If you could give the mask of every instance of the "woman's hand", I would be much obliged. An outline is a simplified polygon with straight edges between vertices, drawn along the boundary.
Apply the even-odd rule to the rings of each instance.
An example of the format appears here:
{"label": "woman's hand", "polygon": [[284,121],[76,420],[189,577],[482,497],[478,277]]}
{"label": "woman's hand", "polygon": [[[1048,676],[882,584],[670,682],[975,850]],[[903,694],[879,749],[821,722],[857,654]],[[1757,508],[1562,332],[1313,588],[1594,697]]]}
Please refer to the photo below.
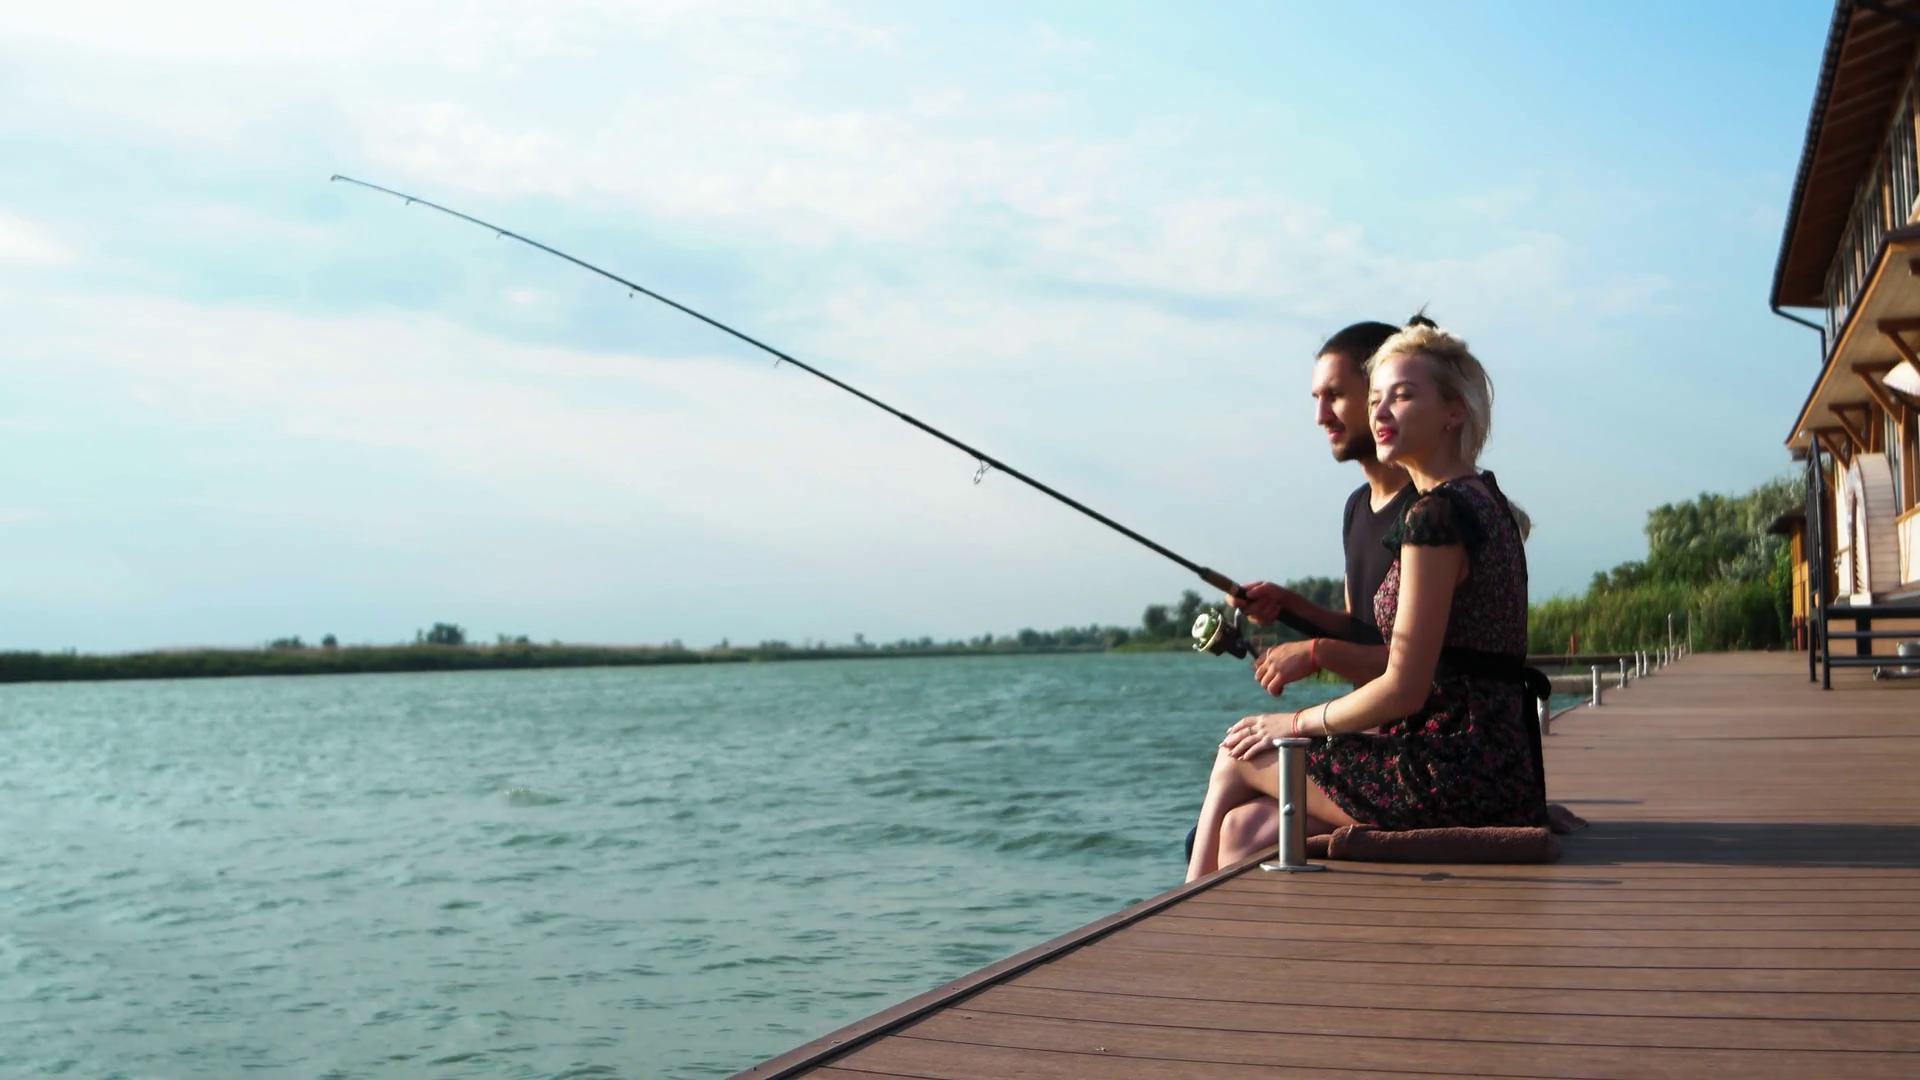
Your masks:
{"label": "woman's hand", "polygon": [[1231,726],[1220,744],[1234,759],[1245,760],[1271,746],[1273,738],[1292,737],[1298,730],[1298,713],[1270,713],[1245,717]]}

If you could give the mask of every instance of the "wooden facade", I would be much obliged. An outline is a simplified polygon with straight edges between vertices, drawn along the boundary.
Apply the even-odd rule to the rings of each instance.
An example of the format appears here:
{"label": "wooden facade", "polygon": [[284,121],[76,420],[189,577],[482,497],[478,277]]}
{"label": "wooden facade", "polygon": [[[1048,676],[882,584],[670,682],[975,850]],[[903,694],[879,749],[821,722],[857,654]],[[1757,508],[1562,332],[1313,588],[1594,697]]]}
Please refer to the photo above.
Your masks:
{"label": "wooden facade", "polygon": [[1786,538],[1789,547],[1790,585],[1790,630],[1792,646],[1797,650],[1807,649],[1811,610],[1815,600],[1807,571],[1808,553],[1807,520],[1804,510],[1796,509],[1783,514],[1769,526],[1768,533]]}
{"label": "wooden facade", "polygon": [[[1791,453],[1807,465],[1813,504],[1795,550],[1796,576],[1831,603],[1860,606],[1920,602],[1920,129],[1920,0],[1894,0],[1868,5],[1842,0],[1835,9],[1775,275],[1773,306],[1819,309],[1821,364],[1786,441]],[[1897,644],[1891,638],[1871,642],[1872,652],[1889,654]]]}

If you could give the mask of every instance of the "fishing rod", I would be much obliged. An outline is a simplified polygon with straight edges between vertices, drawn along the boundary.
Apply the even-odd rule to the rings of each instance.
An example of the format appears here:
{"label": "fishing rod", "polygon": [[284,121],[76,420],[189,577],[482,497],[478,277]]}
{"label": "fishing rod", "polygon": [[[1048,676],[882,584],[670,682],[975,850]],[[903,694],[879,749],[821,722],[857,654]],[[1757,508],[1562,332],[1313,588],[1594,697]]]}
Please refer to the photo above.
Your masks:
{"label": "fishing rod", "polygon": [[[997,470],[1133,540],[1199,576],[1205,583],[1243,601],[1247,597],[1243,589],[1227,576],[1196,563],[974,447],[782,351],[690,307],[593,264],[528,237],[429,200],[341,174],[333,174],[329,182],[344,182],[402,199],[407,205],[419,204],[491,231],[499,238],[511,238],[626,287],[631,298],[635,293],[654,299],[775,357],[777,363],[786,362],[880,409],[971,456],[978,464],[973,481],[978,485],[990,470]],[[1244,644],[1238,640],[1239,609],[1234,608],[1224,618],[1212,612],[1201,616],[1195,625],[1196,649],[1215,653],[1226,651],[1244,657]]]}

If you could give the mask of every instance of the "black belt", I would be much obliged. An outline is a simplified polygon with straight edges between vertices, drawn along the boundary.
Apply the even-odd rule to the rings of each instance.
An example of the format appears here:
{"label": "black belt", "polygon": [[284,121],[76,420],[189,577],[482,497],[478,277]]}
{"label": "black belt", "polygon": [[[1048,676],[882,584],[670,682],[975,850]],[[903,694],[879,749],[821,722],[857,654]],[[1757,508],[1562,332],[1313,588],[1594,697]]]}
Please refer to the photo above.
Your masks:
{"label": "black belt", "polygon": [[1443,671],[1464,676],[1517,684],[1524,688],[1525,727],[1540,800],[1543,806],[1546,800],[1541,718],[1538,711],[1540,703],[1551,696],[1551,682],[1539,669],[1525,665],[1525,656],[1454,647],[1443,647],[1435,674]]}

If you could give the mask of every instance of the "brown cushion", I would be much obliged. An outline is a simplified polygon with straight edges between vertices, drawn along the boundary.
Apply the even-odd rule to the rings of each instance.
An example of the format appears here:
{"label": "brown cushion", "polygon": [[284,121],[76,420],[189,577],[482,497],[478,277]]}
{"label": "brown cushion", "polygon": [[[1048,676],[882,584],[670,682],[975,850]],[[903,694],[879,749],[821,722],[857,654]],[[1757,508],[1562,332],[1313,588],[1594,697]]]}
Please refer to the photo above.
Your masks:
{"label": "brown cushion", "polygon": [[1560,844],[1548,827],[1453,827],[1407,830],[1383,830],[1371,825],[1350,825],[1308,840],[1308,857],[1334,860],[1441,864],[1496,863],[1541,863],[1556,860],[1561,852]]}

